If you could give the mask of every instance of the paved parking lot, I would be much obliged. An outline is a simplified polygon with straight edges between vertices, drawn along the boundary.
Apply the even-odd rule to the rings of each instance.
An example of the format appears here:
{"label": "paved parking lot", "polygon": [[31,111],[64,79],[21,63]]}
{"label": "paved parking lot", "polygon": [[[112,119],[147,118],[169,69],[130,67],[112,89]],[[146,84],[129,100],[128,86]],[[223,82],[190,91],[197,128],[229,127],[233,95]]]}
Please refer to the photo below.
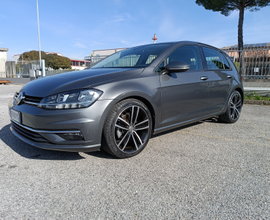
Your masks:
{"label": "paved parking lot", "polygon": [[42,150],[29,146],[13,136],[9,129],[10,125],[8,114],[7,104],[20,85],[0,85],[0,219],[270,219],[270,106],[244,105],[240,120],[236,123],[231,125],[218,123],[213,119],[198,123],[153,137],[144,151],[138,156],[125,160],[116,159],[102,152],[88,153],[71,153]]}

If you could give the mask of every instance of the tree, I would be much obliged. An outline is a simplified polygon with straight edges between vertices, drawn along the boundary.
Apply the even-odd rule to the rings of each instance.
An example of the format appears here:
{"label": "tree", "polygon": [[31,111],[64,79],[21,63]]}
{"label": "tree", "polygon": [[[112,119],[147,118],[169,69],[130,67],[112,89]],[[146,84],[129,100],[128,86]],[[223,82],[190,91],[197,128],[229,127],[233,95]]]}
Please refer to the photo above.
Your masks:
{"label": "tree", "polygon": [[[45,61],[45,65],[46,67],[50,67],[54,69],[60,69],[58,68],[67,69],[71,69],[71,62],[69,58],[61,56],[59,56],[56,54],[48,54],[48,55],[43,51],[41,51],[41,59],[44,59]],[[27,61],[39,60],[39,51],[32,50],[34,51],[24,52],[21,56],[20,54],[19,60],[22,61],[22,60]]]}
{"label": "tree", "polygon": [[[20,55],[19,60],[22,61],[22,60],[26,61],[39,60],[39,51],[32,50],[34,51],[24,52],[24,53]],[[46,55],[47,54],[43,51],[41,51],[41,59],[45,59]]]}
{"label": "tree", "polygon": [[50,54],[46,55],[45,59],[45,63],[46,67],[50,67],[54,69],[60,69],[58,68],[67,69],[71,69],[71,60],[69,58],[61,56],[59,56],[56,54]]}
{"label": "tree", "polygon": [[228,16],[233,10],[239,10],[238,33],[238,50],[241,52],[243,49],[243,31],[244,11],[246,9],[252,11],[257,11],[261,8],[270,5],[270,0],[196,0],[196,4],[201,5],[206,9],[209,10],[222,12],[220,13],[226,16]]}

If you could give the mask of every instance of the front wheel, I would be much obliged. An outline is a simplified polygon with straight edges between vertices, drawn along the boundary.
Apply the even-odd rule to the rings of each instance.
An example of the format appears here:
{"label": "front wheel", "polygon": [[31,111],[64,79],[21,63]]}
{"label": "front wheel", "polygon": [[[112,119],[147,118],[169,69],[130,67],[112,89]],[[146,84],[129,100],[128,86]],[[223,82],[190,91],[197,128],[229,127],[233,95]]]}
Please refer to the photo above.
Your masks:
{"label": "front wheel", "polygon": [[234,91],[230,96],[227,106],[227,109],[225,113],[219,116],[219,120],[226,123],[233,123],[237,121],[239,119],[242,107],[242,98],[241,94],[237,91]]}
{"label": "front wheel", "polygon": [[140,153],[146,146],[151,135],[152,127],[152,119],[151,114],[148,108],[145,104],[138,100],[134,99],[128,99],[122,101],[115,105],[109,114],[106,120],[103,131],[103,139],[102,148],[107,152],[119,158],[126,158],[134,156]]}

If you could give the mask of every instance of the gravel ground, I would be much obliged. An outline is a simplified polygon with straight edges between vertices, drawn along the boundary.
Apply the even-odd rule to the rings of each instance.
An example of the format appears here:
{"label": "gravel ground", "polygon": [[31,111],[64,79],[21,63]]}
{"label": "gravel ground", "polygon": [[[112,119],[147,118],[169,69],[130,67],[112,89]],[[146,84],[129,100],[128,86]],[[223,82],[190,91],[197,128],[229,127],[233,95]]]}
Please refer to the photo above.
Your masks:
{"label": "gravel ground", "polygon": [[73,153],[49,151],[35,148],[24,143],[15,137],[9,130],[10,125],[7,104],[20,85],[0,85],[0,213],[0,219],[270,219],[270,211],[270,106],[244,105],[240,120],[236,123],[231,125],[218,123],[213,119],[187,126],[152,138],[144,151],[137,156],[129,159],[116,159],[102,152],[86,153]]}

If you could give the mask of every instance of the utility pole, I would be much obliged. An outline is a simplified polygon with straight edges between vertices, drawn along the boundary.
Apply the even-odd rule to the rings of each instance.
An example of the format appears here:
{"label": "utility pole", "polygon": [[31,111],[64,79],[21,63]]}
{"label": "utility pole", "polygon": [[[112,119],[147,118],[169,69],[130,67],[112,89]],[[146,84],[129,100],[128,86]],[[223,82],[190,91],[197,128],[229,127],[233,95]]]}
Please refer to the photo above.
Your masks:
{"label": "utility pole", "polygon": [[44,77],[44,71],[42,67],[41,61],[41,50],[40,37],[40,33],[39,18],[39,13],[38,0],[36,0],[37,8],[37,17],[38,31],[38,36],[39,50],[39,56],[40,66],[40,70],[42,68],[42,71]]}

